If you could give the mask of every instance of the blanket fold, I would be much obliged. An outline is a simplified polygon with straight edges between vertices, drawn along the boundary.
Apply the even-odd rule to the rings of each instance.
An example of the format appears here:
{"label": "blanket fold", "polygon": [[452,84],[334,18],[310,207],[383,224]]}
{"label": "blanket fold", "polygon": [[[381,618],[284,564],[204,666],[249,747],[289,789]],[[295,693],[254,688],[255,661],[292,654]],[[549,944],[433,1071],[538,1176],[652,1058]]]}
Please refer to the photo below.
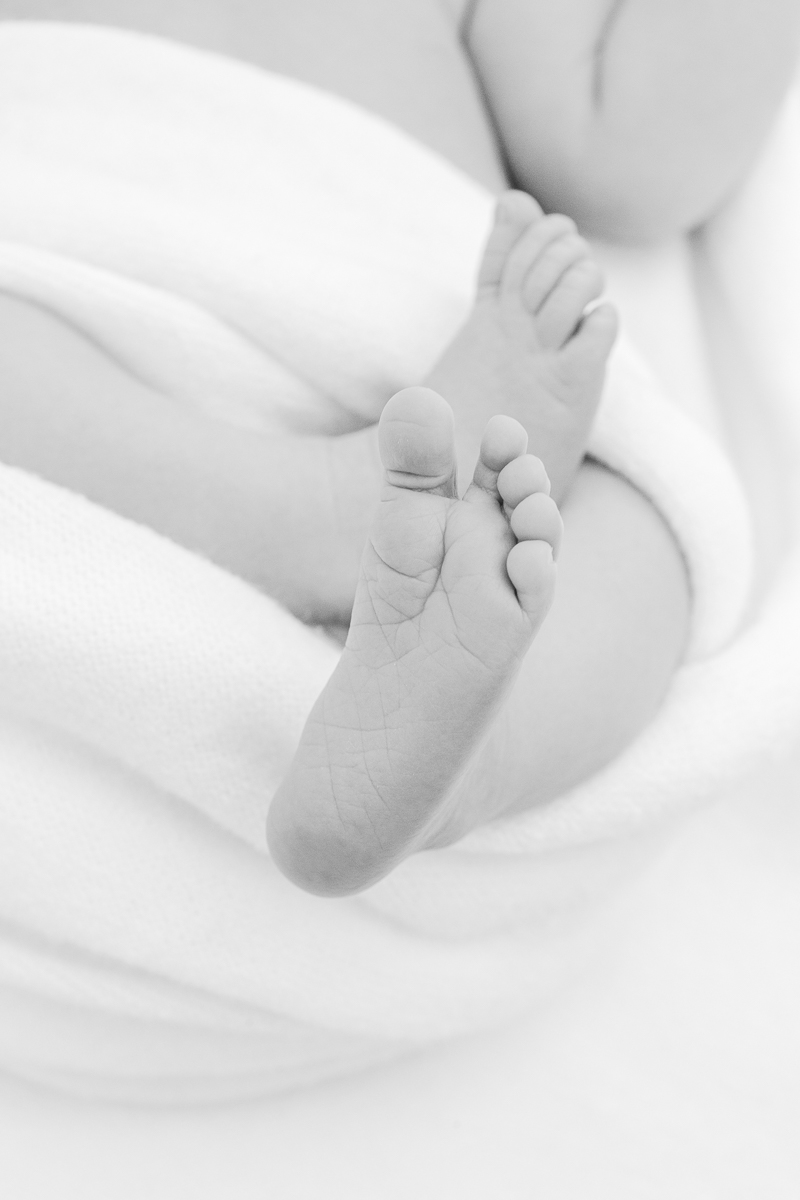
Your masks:
{"label": "blanket fold", "polygon": [[[771,695],[783,619],[797,581],[781,573],[748,626],[742,626],[753,583],[748,500],[725,449],[672,398],[643,358],[624,338],[614,356],[590,452],[645,492],[668,520],[686,556],[693,592],[691,647],[658,719],[614,765],[552,806],[477,830],[456,847],[416,857],[363,896],[333,904],[299,893],[276,872],[266,854],[263,827],[270,797],[286,768],[311,705],[336,663],[337,647],[248,585],[164,538],[27,473],[0,465],[0,1065],[82,1093],[156,1102],[224,1099],[304,1084],[504,1020],[553,992],[580,962],[591,934],[591,902],[638,861],[665,819],[718,792],[741,765],[775,749],[800,710],[800,671],[785,695]],[[135,375],[200,416],[256,430],[338,434],[374,421],[392,391],[422,378],[467,313],[493,198],[396,129],[343,101],[240,63],[143,36],[94,27],[0,23],[0,159],[7,184],[0,195],[0,289],[48,309],[97,343]],[[734,217],[707,246],[715,262],[737,245],[739,224]],[[737,706],[754,679],[760,708],[745,704],[752,726]]]}

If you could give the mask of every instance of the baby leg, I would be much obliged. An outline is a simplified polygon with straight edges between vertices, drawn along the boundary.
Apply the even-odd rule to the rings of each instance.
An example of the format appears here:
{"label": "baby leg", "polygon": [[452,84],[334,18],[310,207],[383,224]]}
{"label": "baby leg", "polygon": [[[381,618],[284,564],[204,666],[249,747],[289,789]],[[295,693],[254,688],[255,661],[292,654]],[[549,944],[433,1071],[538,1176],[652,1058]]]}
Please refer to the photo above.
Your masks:
{"label": "baby leg", "polygon": [[469,5],[461,31],[479,77],[513,178],[549,210],[569,213],[587,235],[632,243],[662,240],[693,229],[712,215],[751,165],[796,69],[800,34],[800,8],[794,0],[738,0],[733,6],[706,0],[477,0]]}

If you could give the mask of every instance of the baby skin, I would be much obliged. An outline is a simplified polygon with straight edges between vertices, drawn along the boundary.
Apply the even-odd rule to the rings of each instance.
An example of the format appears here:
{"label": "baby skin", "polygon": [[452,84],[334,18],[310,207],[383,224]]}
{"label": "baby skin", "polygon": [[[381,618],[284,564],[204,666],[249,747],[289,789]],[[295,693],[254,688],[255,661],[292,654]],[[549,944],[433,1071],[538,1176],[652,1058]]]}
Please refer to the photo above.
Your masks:
{"label": "baby skin", "polygon": [[[485,426],[472,481],[460,498],[454,413],[442,395],[427,386],[399,391],[384,408],[377,431],[384,476],[379,505],[363,555],[350,626],[342,657],[307,721],[296,756],[270,807],[267,838],[273,859],[288,878],[306,890],[326,897],[353,894],[380,880],[409,854],[447,841],[447,826],[460,824],[453,806],[465,805],[463,782],[480,753],[553,597],[561,521],[542,459],[527,453],[528,432],[514,415],[493,416]],[[481,271],[475,311],[433,375],[471,421],[487,404],[519,411],[539,433],[563,490],[583,455],[616,327],[615,311],[606,305],[583,315],[602,283],[572,229],[545,217],[529,197],[513,192],[502,199]]]}
{"label": "baby skin", "polygon": [[457,441],[459,466],[471,468],[483,425],[497,411],[516,417],[528,431],[532,449],[545,463],[554,499],[563,499],[584,455],[603,384],[607,359],[617,332],[617,311],[608,303],[599,304],[586,315],[586,307],[600,297],[605,282],[586,242],[578,234],[573,220],[560,214],[544,215],[538,204],[526,192],[508,191],[498,201],[494,223],[479,272],[476,301],[472,313],[424,382],[451,400],[458,415]]}
{"label": "baby skin", "polygon": [[385,480],[379,507],[363,558],[348,638],[339,664],[308,718],[294,762],[273,801],[268,826],[270,853],[287,876],[307,890],[326,896],[347,895],[373,884],[410,853],[430,844],[446,815],[447,802],[488,729],[552,600],[561,520],[541,460],[526,453],[527,434],[511,417],[496,416],[487,424],[472,482],[461,500],[457,494],[453,411],[432,389],[411,388],[394,395],[384,409],[378,430]]}

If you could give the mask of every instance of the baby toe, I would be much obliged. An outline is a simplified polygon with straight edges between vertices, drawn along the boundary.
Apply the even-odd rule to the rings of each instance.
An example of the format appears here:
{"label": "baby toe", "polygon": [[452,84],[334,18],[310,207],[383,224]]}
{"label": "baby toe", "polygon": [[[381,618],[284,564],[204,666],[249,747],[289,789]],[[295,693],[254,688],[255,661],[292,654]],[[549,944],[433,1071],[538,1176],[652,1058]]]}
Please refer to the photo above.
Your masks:
{"label": "baby toe", "polygon": [[526,306],[531,313],[536,313],[550,293],[558,284],[566,272],[575,265],[590,257],[590,249],[587,242],[574,230],[554,240],[546,247],[531,267],[523,283],[523,295]]}
{"label": "baby toe", "polygon": [[488,492],[498,499],[497,484],[499,475],[509,462],[526,454],[528,440],[527,433],[521,423],[509,416],[498,415],[491,418],[487,424],[481,442],[479,456],[473,476],[473,485],[483,492]]}
{"label": "baby toe", "polygon": [[587,305],[600,296],[604,287],[604,279],[599,267],[591,258],[585,256],[567,266],[540,306],[537,313],[537,333],[542,344],[559,349],[574,332]]}
{"label": "baby toe", "polygon": [[527,449],[527,433],[519,421],[509,416],[498,415],[491,418],[487,424],[481,441],[479,461],[492,471],[498,474],[511,460],[525,454]]}
{"label": "baby toe", "polygon": [[509,252],[503,271],[502,280],[502,294],[515,300],[520,300],[529,273],[543,258],[552,246],[563,239],[578,238],[576,227],[572,219],[561,214],[550,214],[532,222]]}
{"label": "baby toe", "polygon": [[500,496],[508,511],[513,511],[520,502],[533,493],[539,492],[550,495],[550,483],[542,460],[531,454],[525,454],[514,459],[503,468],[498,477],[497,488]]}
{"label": "baby toe", "polygon": [[554,501],[543,492],[535,492],[520,501],[511,514],[510,526],[518,542],[535,541],[547,542],[552,549],[553,557],[557,559],[563,532],[563,523],[558,509]]}
{"label": "baby toe", "polygon": [[540,626],[552,602],[555,584],[555,571],[552,550],[546,541],[523,541],[517,543],[509,552],[506,564],[507,575],[515,589],[520,606],[527,615],[535,630]]}
{"label": "baby toe", "polygon": [[594,308],[582,317],[574,334],[565,344],[562,353],[563,362],[574,376],[596,373],[598,364],[604,364],[609,355],[619,330],[619,319],[616,309],[610,303],[603,303]]}
{"label": "baby toe", "polygon": [[524,191],[510,190],[500,196],[496,206],[493,226],[488,239],[479,271],[478,290],[499,286],[509,254],[527,228],[542,218],[542,210],[533,198]]}

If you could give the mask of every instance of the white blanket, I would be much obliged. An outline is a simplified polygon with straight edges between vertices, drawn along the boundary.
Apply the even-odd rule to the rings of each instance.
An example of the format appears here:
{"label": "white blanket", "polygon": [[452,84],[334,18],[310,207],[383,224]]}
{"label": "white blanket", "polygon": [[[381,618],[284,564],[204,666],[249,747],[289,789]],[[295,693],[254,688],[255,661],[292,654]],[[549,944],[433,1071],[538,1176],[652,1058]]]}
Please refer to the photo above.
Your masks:
{"label": "white blanket", "polygon": [[[792,530],[745,629],[740,623],[750,581],[746,510],[740,486],[703,421],[667,400],[642,362],[624,345],[615,361],[591,451],[652,495],[684,546],[695,590],[692,650],[655,722],[612,768],[545,810],[482,829],[447,851],[418,856],[364,896],[333,904],[298,893],[273,870],[262,843],[265,812],[312,701],[335,663],[336,648],[236,579],[153,534],[25,473],[2,468],[0,493],[0,1061],[13,1070],[76,1090],[153,1100],[208,1099],[254,1093],[309,1081],[497,1022],[547,996],[581,963],[596,895],[646,854],[666,818],[719,792],[729,780],[795,735],[800,705],[797,636],[790,618],[799,591]],[[373,420],[391,390],[421,378],[465,313],[492,202],[476,185],[387,125],[327,95],[226,60],[129,34],[75,27],[0,25],[0,153],[6,185],[0,197],[0,287],[62,315],[172,399],[267,433],[276,427],[336,432]],[[748,259],[750,222],[731,215],[710,231],[704,262],[735,318],[789,456],[800,439],[773,325],[750,314],[760,261]],[[785,494],[784,513],[797,512],[798,497]]]}

